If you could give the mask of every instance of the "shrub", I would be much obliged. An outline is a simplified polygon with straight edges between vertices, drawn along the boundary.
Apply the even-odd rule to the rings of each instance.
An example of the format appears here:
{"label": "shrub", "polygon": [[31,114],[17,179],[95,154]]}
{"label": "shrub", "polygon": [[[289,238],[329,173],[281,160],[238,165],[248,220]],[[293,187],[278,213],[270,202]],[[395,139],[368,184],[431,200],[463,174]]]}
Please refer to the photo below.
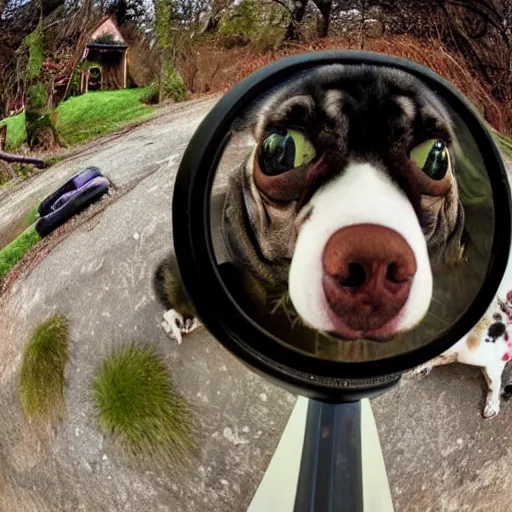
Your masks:
{"label": "shrub", "polygon": [[190,420],[191,416],[185,401],[176,393],[163,361],[152,347],[131,344],[113,351],[102,364],[92,383],[94,400],[99,424],[104,433],[113,437],[127,455],[161,455],[168,456],[177,460],[182,457],[191,444]]}
{"label": "shrub", "polygon": [[26,416],[38,420],[45,420],[59,414],[63,411],[64,403],[63,397],[64,375],[65,366],[68,359],[68,323],[65,317],[61,315],[54,315],[36,327],[24,351],[20,373],[18,387],[20,403]]}
{"label": "shrub", "polygon": [[145,104],[150,105],[158,104],[159,100],[159,86],[157,82],[153,82],[153,83],[149,85],[146,89],[145,93],[143,95],[140,99],[141,102]]}
{"label": "shrub", "polygon": [[185,83],[179,72],[174,68],[174,67],[168,66],[162,78],[162,99],[173,99],[176,101],[182,101],[186,99],[188,95]]}

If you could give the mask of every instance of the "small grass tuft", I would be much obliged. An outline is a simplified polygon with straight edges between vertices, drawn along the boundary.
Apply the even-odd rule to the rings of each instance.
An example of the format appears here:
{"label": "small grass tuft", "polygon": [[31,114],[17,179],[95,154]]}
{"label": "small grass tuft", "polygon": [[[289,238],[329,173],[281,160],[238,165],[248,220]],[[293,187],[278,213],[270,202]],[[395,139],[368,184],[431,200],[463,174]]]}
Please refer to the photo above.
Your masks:
{"label": "small grass tuft", "polygon": [[34,224],[37,220],[39,218],[39,214],[38,209],[39,207],[39,203],[35,205],[26,213],[25,218],[25,224],[27,228],[28,228]]}
{"label": "small grass tuft", "polygon": [[191,447],[191,413],[185,401],[174,389],[173,384],[162,360],[152,346],[130,345],[114,350],[103,363],[92,383],[94,400],[100,427],[106,435],[111,435],[128,456],[136,455],[163,456],[176,461],[185,459],[185,454]]}
{"label": "small grass tuft", "polygon": [[62,315],[54,315],[38,325],[35,329],[24,351],[18,385],[19,399],[26,416],[38,420],[47,420],[58,414],[62,413],[64,407],[63,392],[65,366],[68,360],[69,329],[67,319]]}
{"label": "small grass tuft", "polygon": [[13,267],[22,259],[26,252],[34,246],[40,239],[40,237],[34,227],[29,227],[27,230],[6,246],[0,250],[0,279],[1,281]]}

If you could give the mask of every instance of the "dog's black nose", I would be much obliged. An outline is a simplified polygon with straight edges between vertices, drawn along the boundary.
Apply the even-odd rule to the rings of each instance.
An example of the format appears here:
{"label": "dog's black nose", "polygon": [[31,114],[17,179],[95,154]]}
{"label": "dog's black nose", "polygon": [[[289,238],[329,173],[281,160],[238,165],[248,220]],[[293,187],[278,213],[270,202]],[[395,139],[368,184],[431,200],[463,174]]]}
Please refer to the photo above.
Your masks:
{"label": "dog's black nose", "polygon": [[365,332],[381,328],[398,314],[408,298],[412,279],[416,272],[416,261],[413,251],[403,237],[395,231],[378,225],[362,224],[343,228],[334,233],[327,242],[323,256],[323,267],[324,271],[323,286],[327,300],[332,310],[346,325],[355,330]]}

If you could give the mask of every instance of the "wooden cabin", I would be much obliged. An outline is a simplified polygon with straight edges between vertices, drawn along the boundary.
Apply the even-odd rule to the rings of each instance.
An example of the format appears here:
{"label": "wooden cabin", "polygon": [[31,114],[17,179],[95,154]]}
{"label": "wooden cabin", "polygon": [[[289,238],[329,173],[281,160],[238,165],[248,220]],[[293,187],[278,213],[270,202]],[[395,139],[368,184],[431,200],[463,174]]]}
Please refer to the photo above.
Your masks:
{"label": "wooden cabin", "polygon": [[81,71],[80,78],[80,91],[84,93],[93,90],[102,90],[123,89],[127,87],[128,69],[128,46],[113,19],[109,17],[102,20],[91,33],[86,43],[80,67]]}

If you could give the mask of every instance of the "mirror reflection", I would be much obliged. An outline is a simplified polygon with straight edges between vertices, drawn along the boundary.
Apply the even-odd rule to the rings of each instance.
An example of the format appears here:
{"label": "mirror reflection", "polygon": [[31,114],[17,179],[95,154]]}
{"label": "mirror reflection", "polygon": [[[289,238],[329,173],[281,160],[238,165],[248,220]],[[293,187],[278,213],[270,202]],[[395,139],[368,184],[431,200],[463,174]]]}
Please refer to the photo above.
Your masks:
{"label": "mirror reflection", "polygon": [[328,65],[293,77],[256,101],[233,126],[233,136],[219,164],[211,204],[211,228],[217,258],[229,288],[241,308],[282,343],[315,357],[344,361],[373,360],[403,353],[431,342],[461,317],[480,290],[489,260],[493,234],[493,202],[487,174],[476,141],[457,113],[419,79],[396,69],[358,65]]}

